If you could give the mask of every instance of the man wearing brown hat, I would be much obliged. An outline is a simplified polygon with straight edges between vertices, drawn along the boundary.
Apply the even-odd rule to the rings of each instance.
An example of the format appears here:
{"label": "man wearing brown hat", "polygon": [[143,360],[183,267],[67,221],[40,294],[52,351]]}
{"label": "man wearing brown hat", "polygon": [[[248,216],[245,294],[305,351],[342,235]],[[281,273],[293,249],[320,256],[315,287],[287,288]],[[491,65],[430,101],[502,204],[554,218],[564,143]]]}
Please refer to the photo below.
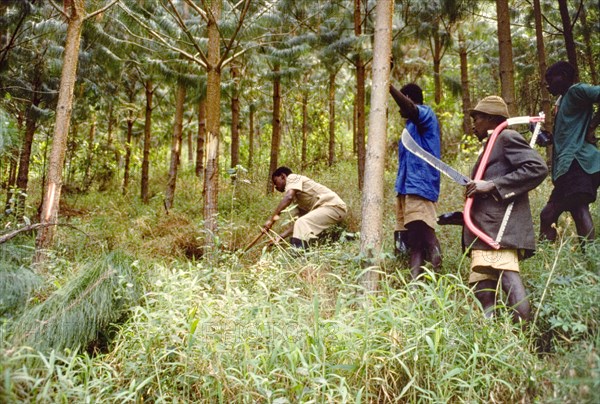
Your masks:
{"label": "man wearing brown hat", "polygon": [[[463,234],[464,245],[469,248],[472,260],[469,283],[474,285],[476,298],[481,302],[486,316],[493,316],[496,299],[496,294],[499,284],[507,297],[507,306],[513,308],[513,319],[527,321],[530,314],[530,306],[519,272],[519,260],[527,258],[532,255],[535,249],[535,235],[528,197],[528,192],[538,186],[544,179],[548,172],[547,166],[542,158],[517,131],[504,129],[499,135],[493,145],[482,180],[471,181],[466,188],[466,197],[474,197],[471,213],[471,219],[478,228],[495,239],[502,226],[504,232],[500,241],[501,249],[495,250],[473,234],[468,228],[464,227]],[[490,96],[483,99],[470,112],[473,122],[473,131],[486,148],[488,135],[509,117],[507,106],[501,97]],[[474,166],[473,173],[477,171],[480,161]],[[512,202],[512,210],[507,209]]]}

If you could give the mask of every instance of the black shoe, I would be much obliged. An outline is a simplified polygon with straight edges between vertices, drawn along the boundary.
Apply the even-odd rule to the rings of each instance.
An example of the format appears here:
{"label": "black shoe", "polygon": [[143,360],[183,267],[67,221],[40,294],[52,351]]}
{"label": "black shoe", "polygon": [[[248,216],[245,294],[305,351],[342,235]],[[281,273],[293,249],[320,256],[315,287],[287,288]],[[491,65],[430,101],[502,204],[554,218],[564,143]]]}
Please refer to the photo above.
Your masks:
{"label": "black shoe", "polygon": [[293,237],[290,239],[290,243],[294,248],[303,249],[307,249],[308,247],[308,243],[300,239]]}

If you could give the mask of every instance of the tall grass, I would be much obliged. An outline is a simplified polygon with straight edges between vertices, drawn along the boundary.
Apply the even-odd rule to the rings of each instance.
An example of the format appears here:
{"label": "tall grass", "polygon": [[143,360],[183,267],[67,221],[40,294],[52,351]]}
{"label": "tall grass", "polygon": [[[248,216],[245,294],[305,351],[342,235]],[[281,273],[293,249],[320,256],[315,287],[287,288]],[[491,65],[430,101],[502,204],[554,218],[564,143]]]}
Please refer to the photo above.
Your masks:
{"label": "tall grass", "polygon": [[[584,252],[578,249],[569,220],[560,221],[561,244],[542,244],[537,255],[523,263],[522,271],[537,320],[527,330],[513,325],[508,312],[491,321],[485,318],[467,283],[468,261],[461,252],[459,227],[449,226],[437,230],[444,249],[443,271],[410,286],[407,265],[386,255],[381,268],[381,289],[369,294],[359,285],[362,273],[357,241],[330,243],[297,256],[283,247],[268,249],[261,243],[246,254],[238,250],[254,236],[281,196],[263,196],[264,179],[250,172],[243,182],[222,181],[219,248],[201,258],[186,259],[184,247],[193,241],[202,242],[199,199],[201,190],[185,176],[173,210],[167,216],[158,200],[142,207],[133,197],[91,194],[77,199],[85,210],[71,222],[86,233],[84,238],[59,228],[59,244],[51,263],[39,275],[52,282],[52,287],[32,284],[26,312],[11,311],[1,319],[0,374],[0,401],[73,402],[517,402],[593,402],[598,400],[600,359],[597,354],[599,309],[598,292],[598,243],[589,244]],[[358,231],[360,200],[353,187],[354,167],[344,163],[331,170],[308,174],[324,184],[346,183],[338,190],[353,212],[346,224],[348,231]],[[443,180],[439,213],[460,209],[463,191]],[[386,251],[391,251],[393,224],[393,193],[386,200],[384,228]],[[87,351],[88,345],[108,330],[114,330],[105,347]],[[546,188],[532,193],[534,216],[543,202]],[[16,251],[10,268],[28,267]],[[112,255],[113,248],[127,253]],[[131,293],[139,286],[140,294]]]}

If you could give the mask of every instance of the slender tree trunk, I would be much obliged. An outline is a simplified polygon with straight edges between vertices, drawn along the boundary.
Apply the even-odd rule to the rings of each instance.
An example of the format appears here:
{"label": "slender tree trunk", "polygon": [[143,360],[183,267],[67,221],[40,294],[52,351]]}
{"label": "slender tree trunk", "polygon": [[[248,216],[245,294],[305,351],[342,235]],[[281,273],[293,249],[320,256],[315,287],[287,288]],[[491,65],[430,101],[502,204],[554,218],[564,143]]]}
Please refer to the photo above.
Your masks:
{"label": "slender tree trunk", "polygon": [[[207,160],[204,181],[204,213],[205,229],[209,235],[216,235],[217,229],[218,197],[218,178],[219,174],[218,163],[220,132],[221,69],[219,65],[220,55],[220,35],[217,23],[221,17],[222,4],[220,0],[211,1],[211,12],[208,16],[207,29],[208,36],[207,91],[206,107],[207,117]],[[208,237],[205,244],[211,248],[214,244],[214,237]]]}
{"label": "slender tree trunk", "polygon": [[[540,3],[540,0],[533,0],[534,18],[535,22],[536,42],[538,65],[538,71],[540,79],[541,109],[545,115],[545,128],[553,128],[553,117],[551,111],[552,106],[551,105],[550,95],[546,87],[545,82],[546,62],[545,47],[543,35],[542,15]],[[546,161],[551,164],[552,145],[548,145],[546,148]]]}
{"label": "slender tree trunk", "polygon": [[188,130],[187,133],[187,141],[188,161],[188,165],[193,167],[194,161],[193,138],[192,130]]}
{"label": "slender tree trunk", "polygon": [[576,46],[575,41],[573,35],[573,28],[570,17],[568,8],[568,4],[567,0],[558,0],[558,4],[562,22],[563,28],[563,34],[568,61],[572,64],[575,69],[576,77],[577,82],[579,78],[579,68],[577,58]]}
{"label": "slender tree trunk", "polygon": [[239,69],[234,65],[231,70],[234,87],[232,92],[231,107],[231,115],[232,119],[231,124],[231,168],[235,168],[239,163],[239,153],[240,141],[239,130],[240,112],[239,91],[238,87],[239,75]]}
{"label": "slender tree trunk", "polygon": [[307,165],[307,154],[308,132],[308,92],[305,91],[302,96],[302,134],[301,157],[301,163],[302,169],[305,169]]}
{"label": "slender tree trunk", "polygon": [[128,191],[128,187],[130,174],[130,165],[132,145],[132,137],[134,121],[134,111],[130,109],[128,112],[127,125],[127,131],[125,147],[125,153],[124,172],[122,190],[122,194],[126,195]]}
{"label": "slender tree trunk", "polygon": [[[365,165],[365,138],[366,134],[365,127],[365,65],[359,51],[357,51],[354,61],[356,72],[356,94],[355,98],[356,114],[356,144],[358,159],[358,181],[359,191],[363,189]],[[362,25],[361,0],[354,0],[354,30],[355,36],[360,37],[362,34]]]}
{"label": "slender tree trunk", "polygon": [[[62,175],[73,102],[73,92],[76,79],[81,34],[85,17],[84,0],[70,0],[69,5],[69,17],[63,59],[63,65],[57,105],[56,116],[52,147],[48,168],[47,179],[40,220],[43,225],[57,222],[62,183]],[[34,258],[35,263],[42,263],[47,257],[44,251],[54,243],[55,226],[43,226],[38,232],[36,243],[36,254]]]}
{"label": "slender tree trunk", "polygon": [[206,100],[205,96],[202,96],[198,104],[198,132],[197,136],[196,157],[195,173],[197,177],[200,177],[203,172],[205,167],[204,163],[205,155],[204,153],[206,136]]}
{"label": "slender tree trunk", "polygon": [[278,166],[278,157],[281,140],[281,136],[280,132],[281,126],[280,112],[281,106],[281,78],[279,74],[280,70],[279,64],[276,64],[273,69],[274,78],[273,81],[273,91],[272,95],[273,101],[272,130],[272,134],[270,160],[269,177],[267,181],[267,194],[273,193],[273,185],[271,181],[271,176]]}
{"label": "slender tree trunk", "polygon": [[[598,83],[598,72],[596,67],[595,58],[593,50],[592,32],[589,23],[587,19],[587,13],[586,8],[582,3],[581,10],[581,14],[580,18],[582,26],[582,30],[584,41],[585,49],[585,53],[591,76],[592,84],[597,85]],[[596,30],[599,24],[596,21]]]}
{"label": "slender tree trunk", "polygon": [[14,187],[16,183],[16,178],[18,166],[19,155],[19,151],[17,147],[12,147],[10,152],[11,156],[9,160],[9,164],[8,177],[6,183],[6,190],[7,190],[5,206],[5,211],[12,208],[11,207],[13,204],[14,191]]}
{"label": "slender tree trunk", "polygon": [[471,134],[471,121],[469,111],[471,107],[469,75],[468,72],[468,55],[463,31],[459,28],[458,34],[459,42],[459,49],[460,65],[461,77],[462,99],[462,107],[463,117],[462,128],[464,134]]}
{"label": "slender tree trunk", "polygon": [[434,85],[434,100],[437,105],[439,105],[441,101],[442,97],[441,69],[442,49],[442,45],[440,36],[438,32],[436,31],[433,36],[434,43],[433,56]]}
{"label": "slender tree trunk", "polygon": [[[37,125],[37,120],[32,110],[28,112],[26,119],[25,128],[25,134],[22,145],[19,160],[18,171],[16,179],[16,186],[20,192],[16,197],[15,213],[17,217],[22,217],[24,213],[25,203],[25,199],[27,194],[29,170],[31,157],[32,146]],[[38,106],[40,101],[38,96],[34,95],[32,102],[32,106]]]}
{"label": "slender tree trunk", "polygon": [[111,101],[109,107],[108,114],[107,137],[107,150],[113,150],[114,154],[115,162],[117,168],[120,164],[120,158],[119,149],[113,147],[113,133],[115,121],[114,106],[113,100]]}
{"label": "slender tree trunk", "polygon": [[[365,183],[362,196],[361,235],[360,245],[361,255],[365,257],[370,261],[367,265],[378,265],[381,254],[382,246],[384,194],[384,176],[386,149],[387,127],[387,106],[391,55],[393,0],[377,0],[376,13],[372,79],[371,106],[369,118],[369,132],[365,170],[365,177],[369,179]],[[378,287],[379,275],[378,271],[368,270],[360,281],[367,291],[375,291]]]}
{"label": "slender tree trunk", "polygon": [[248,144],[249,149],[248,158],[248,167],[251,168],[253,167],[254,151],[254,124],[255,108],[253,103],[249,109],[249,137],[248,141],[249,145]]}
{"label": "slender tree trunk", "polygon": [[93,178],[93,174],[90,178],[90,173],[94,155],[94,150],[95,138],[97,123],[95,114],[92,115],[92,120],[88,134],[87,150],[86,163],[83,182],[83,189],[87,191],[91,185]]}
{"label": "slender tree trunk", "polygon": [[141,182],[141,200],[146,205],[149,201],[149,169],[150,163],[149,159],[151,143],[151,128],[153,105],[152,105],[154,89],[152,79],[148,79],[144,84],[145,88],[146,102],[145,114],[144,137]]}
{"label": "slender tree trunk", "polygon": [[177,179],[178,167],[180,162],[180,158],[182,142],[182,133],[184,109],[185,105],[186,87],[180,82],[177,87],[176,103],[176,107],[174,125],[171,148],[171,155],[167,186],[165,193],[165,209],[168,211],[173,205]]}
{"label": "slender tree trunk", "polygon": [[517,107],[515,101],[514,74],[514,70],[510,23],[510,17],[508,0],[496,0],[497,18],[499,53],[500,81],[501,81],[501,95],[507,105],[509,113],[512,117],[517,114]]}
{"label": "slender tree trunk", "polygon": [[328,99],[329,105],[329,148],[328,165],[333,166],[335,162],[335,108],[336,78],[337,72],[330,72],[329,77],[329,95]]}

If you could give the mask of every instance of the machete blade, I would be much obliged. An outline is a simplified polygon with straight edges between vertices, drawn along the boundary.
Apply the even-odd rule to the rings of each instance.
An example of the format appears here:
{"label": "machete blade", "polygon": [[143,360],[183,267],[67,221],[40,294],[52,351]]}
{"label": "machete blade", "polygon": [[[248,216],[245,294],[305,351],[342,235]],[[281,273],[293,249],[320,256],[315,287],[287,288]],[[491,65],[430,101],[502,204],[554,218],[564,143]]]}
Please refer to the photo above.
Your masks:
{"label": "machete blade", "polygon": [[465,186],[470,182],[470,178],[464,175],[449,165],[432,155],[417,144],[405,128],[402,133],[401,141],[405,148],[418,157],[423,160],[436,169],[447,176],[460,185]]}

